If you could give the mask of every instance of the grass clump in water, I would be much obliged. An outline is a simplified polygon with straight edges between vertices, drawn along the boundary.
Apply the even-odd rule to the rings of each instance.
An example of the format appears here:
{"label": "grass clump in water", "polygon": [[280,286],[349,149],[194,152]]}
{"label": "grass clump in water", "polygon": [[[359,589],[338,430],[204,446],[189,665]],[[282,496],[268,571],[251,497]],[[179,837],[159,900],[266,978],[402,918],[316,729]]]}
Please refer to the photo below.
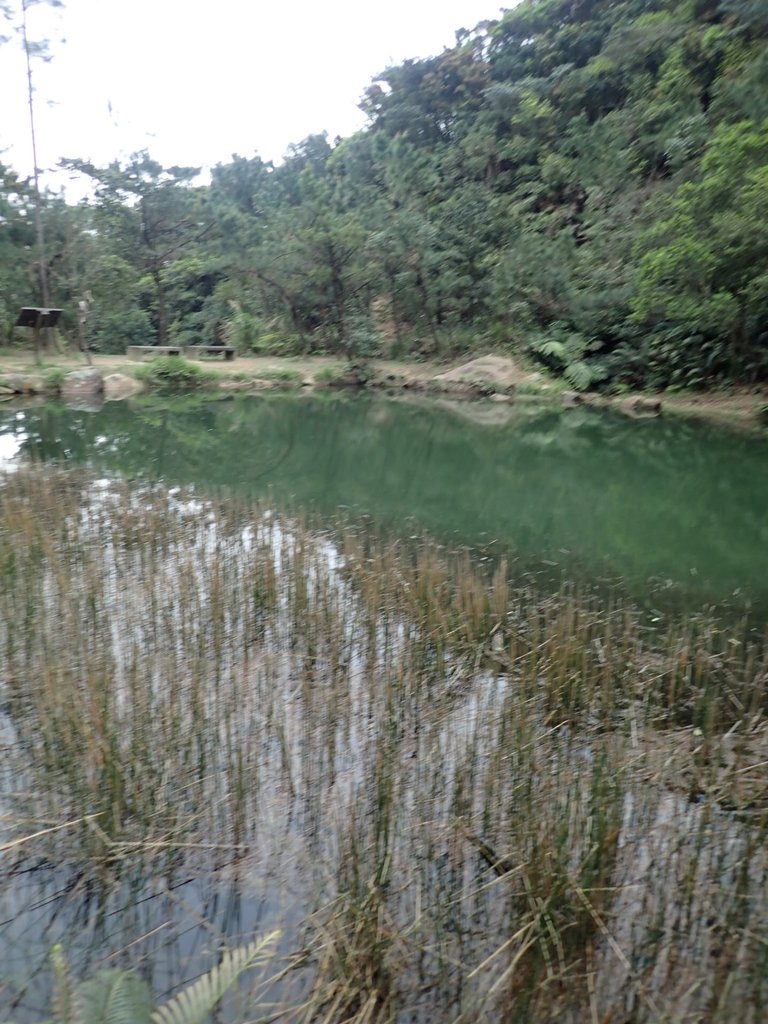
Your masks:
{"label": "grass clump in water", "polygon": [[[252,927],[284,931],[279,956],[292,966],[271,990],[272,1015],[298,1021],[585,1021],[761,1020],[768,994],[765,960],[768,810],[767,663],[765,640],[700,616],[650,632],[636,609],[567,587],[549,596],[514,578],[506,563],[480,573],[467,556],[378,540],[348,525],[320,531],[290,516],[175,491],[94,482],[85,475],[35,469],[16,472],[0,487],[0,669],[2,712],[3,885],[26,932],[39,928],[39,960],[48,964],[45,906],[76,943],[88,905],[92,949],[125,965],[177,963],[176,985],[194,973],[180,954],[189,948],[188,929],[237,947],[247,929],[238,915],[223,925],[212,907],[258,895]],[[29,953],[17,967],[10,950],[2,981],[22,1006]],[[240,994],[243,1016],[264,1013],[261,998],[248,988]],[[191,878],[209,894],[200,904],[175,887]]]}

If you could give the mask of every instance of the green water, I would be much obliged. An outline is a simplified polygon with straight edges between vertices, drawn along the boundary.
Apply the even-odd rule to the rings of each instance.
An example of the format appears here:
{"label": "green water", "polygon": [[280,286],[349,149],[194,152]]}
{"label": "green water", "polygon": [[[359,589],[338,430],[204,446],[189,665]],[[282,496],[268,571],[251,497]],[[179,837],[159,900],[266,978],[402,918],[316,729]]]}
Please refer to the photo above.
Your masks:
{"label": "green water", "polygon": [[219,487],[329,512],[341,506],[365,513],[406,534],[422,530],[454,544],[489,545],[514,550],[525,564],[548,564],[592,578],[621,578],[634,594],[670,592],[686,603],[748,602],[768,608],[768,445],[767,440],[679,419],[635,420],[593,409],[546,411],[523,405],[508,410],[493,406],[422,404],[376,397],[239,396],[220,400],[178,399],[106,404],[100,412],[73,411],[60,406],[3,408],[0,419],[0,451],[20,446],[19,455],[88,463],[101,471],[208,488]]}

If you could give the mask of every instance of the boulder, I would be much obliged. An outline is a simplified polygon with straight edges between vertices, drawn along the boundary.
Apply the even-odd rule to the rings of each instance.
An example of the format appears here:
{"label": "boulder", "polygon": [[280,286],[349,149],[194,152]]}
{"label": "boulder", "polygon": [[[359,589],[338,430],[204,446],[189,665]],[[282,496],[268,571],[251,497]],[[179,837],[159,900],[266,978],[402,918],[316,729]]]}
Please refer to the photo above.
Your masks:
{"label": "boulder", "polygon": [[514,361],[506,357],[487,355],[437,375],[433,380],[442,386],[442,390],[458,392],[463,385],[469,392],[478,390],[482,393],[501,392],[511,392],[526,375]]}
{"label": "boulder", "polygon": [[143,390],[142,384],[134,378],[119,373],[115,373],[104,376],[103,383],[104,400],[121,400],[131,397]]}
{"label": "boulder", "polygon": [[584,398],[580,393],[572,391],[564,391],[561,396],[561,402],[564,408],[570,408],[584,404]]}
{"label": "boulder", "polygon": [[61,396],[68,401],[91,401],[101,395],[104,389],[104,381],[101,373],[97,369],[89,368],[72,371],[65,376],[61,388]]}
{"label": "boulder", "polygon": [[493,392],[493,386],[481,381],[462,381],[451,379],[442,374],[432,378],[428,383],[427,389],[431,392],[456,398],[473,399],[489,397]]}
{"label": "boulder", "polygon": [[14,373],[5,376],[0,383],[6,388],[16,394],[24,394],[28,395],[44,393],[46,389],[44,381],[41,376],[32,374],[22,374]]}
{"label": "boulder", "polygon": [[662,411],[662,404],[660,400],[656,399],[645,398],[641,396],[633,396],[622,401],[620,407],[626,414],[637,417],[644,416],[659,416]]}
{"label": "boulder", "polygon": [[233,393],[255,391],[271,391],[280,388],[280,381],[257,378],[249,378],[244,380],[234,379],[222,379],[217,387],[221,391]]}

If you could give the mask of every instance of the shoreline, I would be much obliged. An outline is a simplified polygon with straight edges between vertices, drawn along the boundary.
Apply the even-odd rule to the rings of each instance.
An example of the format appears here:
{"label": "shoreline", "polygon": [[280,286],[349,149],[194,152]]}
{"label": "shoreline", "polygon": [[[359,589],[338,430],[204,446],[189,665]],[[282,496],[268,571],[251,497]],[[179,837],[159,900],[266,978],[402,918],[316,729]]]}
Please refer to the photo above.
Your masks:
{"label": "shoreline", "polygon": [[[503,405],[522,399],[565,407],[578,406],[614,409],[636,418],[665,414],[679,415],[734,428],[765,429],[768,394],[768,386],[733,386],[698,392],[629,392],[619,395],[569,391],[565,382],[541,371],[527,369],[509,357],[487,355],[463,363],[413,362],[374,358],[355,370],[335,356],[243,356],[230,362],[208,359],[194,364],[215,373],[217,389],[230,393],[275,390],[306,390],[359,387],[387,393],[403,392],[459,401],[489,401]],[[134,382],[134,389],[109,398],[129,397],[141,389],[136,373],[137,367],[149,365],[118,354],[93,354],[90,368],[79,354],[58,354],[38,365],[30,352],[0,352],[0,390],[6,399],[33,394],[58,394],[62,377],[77,371],[97,370],[102,377],[119,375]]]}

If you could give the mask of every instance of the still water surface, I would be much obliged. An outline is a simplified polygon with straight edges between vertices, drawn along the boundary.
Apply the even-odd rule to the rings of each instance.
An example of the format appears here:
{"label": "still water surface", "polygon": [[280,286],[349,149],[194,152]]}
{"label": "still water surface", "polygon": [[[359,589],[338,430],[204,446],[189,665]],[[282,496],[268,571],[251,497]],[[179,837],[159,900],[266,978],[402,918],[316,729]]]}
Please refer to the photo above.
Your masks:
{"label": "still water surface", "polygon": [[52,406],[0,410],[0,449],[42,459],[86,463],[104,473],[235,491],[329,514],[341,507],[365,514],[404,534],[422,530],[454,545],[493,545],[517,552],[522,562],[589,579],[623,579],[634,597],[654,601],[661,591],[688,608],[715,601],[768,607],[768,446],[764,437],[748,436],[680,419],[630,420],[620,415],[589,409],[547,411],[529,406],[507,407],[336,396],[242,396],[221,400],[157,400],[107,404],[97,413]]}
{"label": "still water surface", "polygon": [[[406,536],[423,531],[451,544],[517,552],[522,566],[546,566],[590,580],[621,578],[635,598],[654,603],[662,593],[691,608],[707,602],[751,603],[760,620],[768,604],[768,446],[765,440],[680,420],[635,421],[595,410],[548,411],[529,406],[452,405],[336,395],[315,397],[281,396],[142,401],[110,404],[92,413],[54,405],[0,408],[0,459],[11,465],[27,458],[86,464],[102,474],[231,491],[331,515],[341,507]],[[288,819],[265,831],[275,844],[236,875],[188,863],[155,891],[151,879],[126,875],[118,888],[100,896],[96,881],[51,864],[19,861],[0,897],[0,957],[13,994],[14,1020],[35,1021],[44,1018],[49,996],[49,948],[63,940],[78,976],[117,961],[141,939],[145,953],[140,966],[158,994],[166,993],[207,966],[221,936],[234,944],[281,921],[301,918],[301,899],[281,880],[280,871],[296,833]]]}

